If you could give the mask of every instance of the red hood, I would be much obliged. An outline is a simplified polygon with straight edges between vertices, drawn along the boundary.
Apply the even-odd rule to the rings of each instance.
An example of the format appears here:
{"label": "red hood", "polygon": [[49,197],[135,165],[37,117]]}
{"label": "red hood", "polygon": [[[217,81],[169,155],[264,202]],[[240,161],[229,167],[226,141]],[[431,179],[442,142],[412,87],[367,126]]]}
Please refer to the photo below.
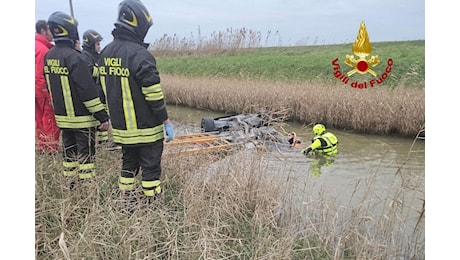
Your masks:
{"label": "red hood", "polygon": [[46,37],[41,34],[36,33],[35,35],[35,39],[36,43],[39,42],[46,46],[49,49],[54,46]]}
{"label": "red hood", "polygon": [[35,36],[35,94],[37,97],[50,96],[46,90],[46,82],[44,78],[43,71],[44,61],[44,57],[48,50],[54,46],[46,37],[40,34],[36,33]]}

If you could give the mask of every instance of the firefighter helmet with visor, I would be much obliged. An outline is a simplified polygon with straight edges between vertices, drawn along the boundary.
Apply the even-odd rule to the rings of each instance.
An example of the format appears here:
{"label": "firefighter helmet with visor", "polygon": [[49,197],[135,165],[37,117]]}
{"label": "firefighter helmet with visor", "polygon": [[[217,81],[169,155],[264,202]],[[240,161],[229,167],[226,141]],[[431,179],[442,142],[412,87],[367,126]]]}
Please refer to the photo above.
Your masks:
{"label": "firefighter helmet with visor", "polygon": [[102,36],[97,32],[94,30],[88,30],[84,32],[83,37],[83,46],[89,48],[93,50],[95,50],[95,44],[103,40]]}
{"label": "firefighter helmet with visor", "polygon": [[67,14],[59,11],[57,11],[50,15],[48,22],[49,27],[52,34],[55,42],[65,40],[71,41],[73,42],[79,40],[78,27],[78,21],[74,18]]}
{"label": "firefighter helmet with visor", "polygon": [[152,19],[147,9],[140,0],[124,0],[119,4],[118,9],[118,17],[115,25],[123,27],[134,33],[137,38],[141,41],[143,41],[149,29],[153,24]]}

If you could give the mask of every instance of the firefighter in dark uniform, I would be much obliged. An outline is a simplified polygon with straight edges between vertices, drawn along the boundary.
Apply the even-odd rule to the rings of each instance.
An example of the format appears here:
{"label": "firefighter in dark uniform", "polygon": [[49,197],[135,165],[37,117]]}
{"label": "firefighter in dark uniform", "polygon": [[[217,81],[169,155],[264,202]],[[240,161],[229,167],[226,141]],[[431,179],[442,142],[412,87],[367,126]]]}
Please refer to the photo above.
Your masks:
{"label": "firefighter in dark uniform", "polygon": [[[83,36],[82,53],[83,58],[87,63],[95,83],[97,82],[99,73],[98,66],[98,62],[100,54],[101,48],[100,42],[104,39],[97,31],[91,29],[84,32]],[[96,138],[98,144],[102,145],[109,150],[114,150],[122,147],[114,146],[112,142],[109,141],[109,131],[104,131],[98,130]],[[104,99],[104,96],[99,88],[101,99]],[[107,113],[108,110],[104,100],[102,100],[104,103]]]}
{"label": "firefighter in dark uniform", "polygon": [[168,141],[172,140],[174,135],[173,126],[168,115],[155,58],[147,49],[148,45],[143,42],[148,31],[153,23],[148,11],[141,1],[135,0],[125,0],[118,5],[118,17],[115,23],[115,28],[112,32],[114,39],[102,50],[99,65],[100,84],[105,93],[112,124],[113,141],[122,146],[122,169],[119,178],[118,186],[124,196],[133,204],[136,199],[135,191],[136,187],[136,176],[140,171],[142,175],[141,185],[144,197],[149,204],[159,198],[162,192],[161,183],[161,161],[164,145],[165,131]]}
{"label": "firefighter in dark uniform", "polygon": [[[79,40],[78,29],[78,22],[72,17],[62,12],[54,12],[48,19],[49,27],[53,35],[55,46],[46,53],[44,67],[45,77],[51,96],[57,124],[62,131],[63,157],[64,175],[69,177],[78,176],[80,180],[93,178],[95,171],[95,135],[97,127],[106,131],[110,126],[109,117],[99,96],[96,85],[86,63],[82,58],[81,53],[75,49],[75,43]],[[75,183],[71,182],[71,189]]]}
{"label": "firefighter in dark uniform", "polygon": [[311,156],[310,173],[315,176],[319,176],[321,173],[321,166],[329,166],[333,164],[335,155],[338,153],[338,140],[336,136],[331,132],[327,132],[325,126],[322,124],[316,124],[313,128],[314,137],[312,140],[312,144],[304,149],[301,150],[301,153],[308,156],[310,152],[314,152]]}
{"label": "firefighter in dark uniform", "polygon": [[98,65],[97,63],[99,58],[100,48],[100,43],[103,39],[101,35],[94,30],[86,30],[83,35],[83,41],[82,48],[83,59],[86,61],[91,72],[94,80],[96,82],[98,75]]}

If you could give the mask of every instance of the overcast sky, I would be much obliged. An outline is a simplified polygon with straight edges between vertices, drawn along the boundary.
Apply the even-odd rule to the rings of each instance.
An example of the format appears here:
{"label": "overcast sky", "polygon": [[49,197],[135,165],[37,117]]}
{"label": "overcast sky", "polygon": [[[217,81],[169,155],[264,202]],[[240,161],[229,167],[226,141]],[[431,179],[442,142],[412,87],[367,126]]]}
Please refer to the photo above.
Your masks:
{"label": "overcast sky", "polygon": [[[230,28],[235,29],[244,28],[259,32],[265,37],[269,36],[268,44],[285,46],[300,45],[347,43],[355,41],[361,21],[365,22],[371,43],[383,41],[400,41],[425,39],[425,2],[420,0],[388,0],[384,1],[362,0],[349,1],[345,0],[331,0],[327,1],[309,0],[235,0],[229,1],[207,0],[143,0],[144,4],[150,12],[154,23],[146,37],[145,42],[152,42],[166,34],[170,36],[177,35],[181,38],[188,38],[192,35],[196,37],[200,28],[202,37],[210,37],[213,32],[225,31]],[[94,29],[104,36],[103,46],[109,42],[112,38],[111,32],[117,15],[117,6],[120,1],[106,0],[72,0],[73,12],[79,23],[80,37],[86,29]],[[71,14],[69,0],[35,0],[35,20],[48,18],[54,11],[62,11]]]}

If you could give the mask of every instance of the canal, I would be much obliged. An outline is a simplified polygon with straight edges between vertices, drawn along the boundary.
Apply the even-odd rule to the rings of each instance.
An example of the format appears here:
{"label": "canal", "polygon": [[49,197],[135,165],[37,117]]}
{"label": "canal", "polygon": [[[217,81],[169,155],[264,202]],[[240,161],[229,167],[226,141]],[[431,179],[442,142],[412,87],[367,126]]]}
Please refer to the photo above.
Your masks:
{"label": "canal", "polygon": [[[266,150],[262,156],[245,151],[233,158],[226,158],[221,161],[230,165],[237,163],[250,163],[255,160],[260,162],[265,174],[274,176],[274,180],[285,186],[284,199],[299,206],[296,211],[304,216],[311,216],[311,212],[317,210],[317,205],[311,205],[320,201],[327,201],[327,207],[335,219],[343,211],[349,211],[342,214],[353,214],[359,211],[373,221],[368,232],[389,232],[392,236],[390,240],[401,244],[412,243],[424,245],[424,215],[425,189],[425,143],[424,139],[371,135],[360,134],[332,129],[326,129],[334,133],[339,140],[338,153],[333,162],[324,164],[301,154],[300,150],[310,144],[313,136],[312,126],[304,126],[297,123],[287,122],[278,130],[284,134],[290,131],[295,131],[302,143],[300,148],[292,148],[287,145],[282,145]],[[223,116],[223,114],[205,110],[178,106],[168,106],[170,119],[177,123],[176,134],[180,135],[200,132],[200,125],[202,118]]]}

